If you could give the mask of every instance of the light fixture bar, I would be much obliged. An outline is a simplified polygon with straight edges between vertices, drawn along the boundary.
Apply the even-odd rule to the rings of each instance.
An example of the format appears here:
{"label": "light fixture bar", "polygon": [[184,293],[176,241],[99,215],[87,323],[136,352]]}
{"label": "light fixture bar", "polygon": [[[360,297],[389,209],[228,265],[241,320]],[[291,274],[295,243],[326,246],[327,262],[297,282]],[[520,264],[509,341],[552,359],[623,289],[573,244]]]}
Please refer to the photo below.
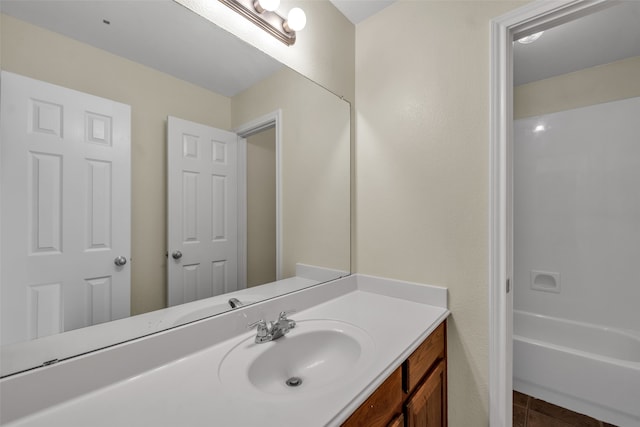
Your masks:
{"label": "light fixture bar", "polygon": [[261,13],[257,12],[253,4],[253,0],[218,0],[237,12],[282,42],[289,46],[293,45],[296,40],[296,35],[295,31],[287,32],[284,28],[285,18],[281,17],[278,13],[265,10]]}

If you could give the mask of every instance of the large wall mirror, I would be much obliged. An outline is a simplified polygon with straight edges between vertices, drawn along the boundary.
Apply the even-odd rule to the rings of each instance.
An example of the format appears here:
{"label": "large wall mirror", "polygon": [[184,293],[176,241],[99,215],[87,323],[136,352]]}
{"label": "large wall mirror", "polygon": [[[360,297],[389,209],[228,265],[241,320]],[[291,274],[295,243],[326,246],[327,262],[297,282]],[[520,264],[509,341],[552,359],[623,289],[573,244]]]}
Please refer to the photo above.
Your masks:
{"label": "large wall mirror", "polygon": [[0,205],[1,233],[0,261],[2,377],[220,313],[349,274],[350,270],[350,104],[172,0],[138,1],[35,1],[1,0],[2,134]]}

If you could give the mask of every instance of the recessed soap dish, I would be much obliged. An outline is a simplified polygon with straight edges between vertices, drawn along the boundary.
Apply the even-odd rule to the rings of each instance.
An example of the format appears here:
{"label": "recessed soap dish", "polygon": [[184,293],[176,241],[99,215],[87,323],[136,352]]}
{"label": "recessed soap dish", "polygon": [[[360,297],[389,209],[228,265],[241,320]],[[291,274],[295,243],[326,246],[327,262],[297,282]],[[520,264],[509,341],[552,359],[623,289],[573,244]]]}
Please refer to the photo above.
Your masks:
{"label": "recessed soap dish", "polygon": [[532,270],[530,274],[531,282],[531,289],[541,291],[547,292],[560,293],[560,273],[555,272],[551,272],[541,271]]}

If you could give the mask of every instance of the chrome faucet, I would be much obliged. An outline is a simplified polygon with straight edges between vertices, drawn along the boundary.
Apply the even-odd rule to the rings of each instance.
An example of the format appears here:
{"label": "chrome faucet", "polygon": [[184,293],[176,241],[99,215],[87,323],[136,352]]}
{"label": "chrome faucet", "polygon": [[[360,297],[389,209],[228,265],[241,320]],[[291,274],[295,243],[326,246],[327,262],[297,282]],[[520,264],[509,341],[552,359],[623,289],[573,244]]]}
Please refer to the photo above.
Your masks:
{"label": "chrome faucet", "polygon": [[236,298],[230,298],[228,301],[228,302],[232,309],[234,309],[242,306],[245,305]]}
{"label": "chrome faucet", "polygon": [[264,319],[261,319],[248,325],[249,330],[257,326],[257,333],[255,339],[255,343],[262,343],[275,340],[287,334],[290,330],[296,326],[296,321],[287,318],[288,314],[295,312],[293,311],[280,312],[278,319],[267,323]]}

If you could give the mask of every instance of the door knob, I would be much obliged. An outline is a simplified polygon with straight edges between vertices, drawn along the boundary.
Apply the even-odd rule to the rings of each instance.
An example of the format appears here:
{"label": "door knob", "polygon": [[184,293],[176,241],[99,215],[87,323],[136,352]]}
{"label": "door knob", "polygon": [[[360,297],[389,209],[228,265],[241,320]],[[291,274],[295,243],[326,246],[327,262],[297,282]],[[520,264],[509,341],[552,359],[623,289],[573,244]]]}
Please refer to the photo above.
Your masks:
{"label": "door knob", "polygon": [[119,256],[115,258],[114,262],[116,266],[124,266],[127,262],[126,258],[123,256]]}
{"label": "door knob", "polygon": [[173,259],[178,260],[182,257],[182,255],[181,251],[174,251],[172,254]]}

